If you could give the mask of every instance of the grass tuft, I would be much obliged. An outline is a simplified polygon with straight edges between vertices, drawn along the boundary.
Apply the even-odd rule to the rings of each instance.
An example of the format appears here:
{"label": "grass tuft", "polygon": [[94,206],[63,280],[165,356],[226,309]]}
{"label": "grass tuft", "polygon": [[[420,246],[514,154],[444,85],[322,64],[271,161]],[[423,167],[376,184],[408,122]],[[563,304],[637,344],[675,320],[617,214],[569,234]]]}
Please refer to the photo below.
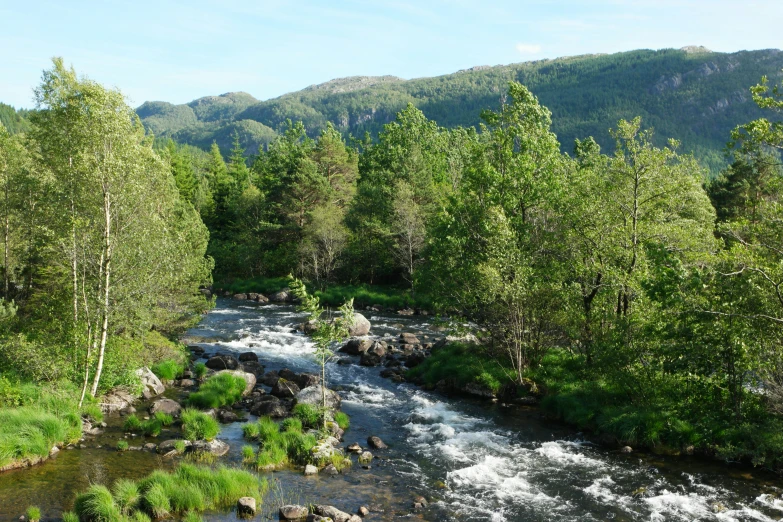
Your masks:
{"label": "grass tuft", "polygon": [[184,371],[184,366],[176,360],[172,359],[168,359],[153,365],[150,369],[155,375],[161,379],[172,380],[179,378]]}
{"label": "grass tuft", "polygon": [[29,522],[39,522],[41,518],[41,509],[35,506],[31,506],[27,508],[25,513],[26,517]]}
{"label": "grass tuft", "polygon": [[211,441],[220,433],[220,426],[217,420],[206,414],[197,410],[188,408],[183,411],[181,416],[183,435],[188,440],[206,440]]}
{"label": "grass tuft", "polygon": [[347,430],[350,426],[350,418],[346,413],[342,412],[336,412],[334,415],[334,422],[338,425],[341,430]]}
{"label": "grass tuft", "polygon": [[233,404],[240,400],[247,384],[243,378],[229,373],[225,373],[211,376],[207,381],[202,384],[197,392],[192,393],[188,399],[188,405],[202,409],[214,409]]}
{"label": "grass tuft", "polygon": [[322,414],[317,407],[307,404],[302,403],[296,405],[292,410],[292,416],[300,420],[305,427],[312,428],[317,428],[321,427],[322,419]]}
{"label": "grass tuft", "polygon": [[74,511],[82,522],[112,522],[121,519],[121,513],[111,493],[106,486],[100,485],[93,485],[84,493],[78,495],[74,503]]}

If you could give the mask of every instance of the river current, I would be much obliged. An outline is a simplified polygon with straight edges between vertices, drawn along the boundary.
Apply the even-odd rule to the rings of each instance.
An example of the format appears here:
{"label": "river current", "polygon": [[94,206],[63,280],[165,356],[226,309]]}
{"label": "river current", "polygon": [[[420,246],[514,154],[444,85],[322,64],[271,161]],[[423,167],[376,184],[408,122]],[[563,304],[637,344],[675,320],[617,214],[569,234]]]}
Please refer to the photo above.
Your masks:
{"label": "river current", "polygon": [[[381,368],[363,367],[350,357],[340,355],[327,365],[328,385],[341,391],[344,411],[351,416],[351,426],[345,435],[345,443],[358,442],[365,448],[368,435],[379,435],[391,448],[374,452],[377,457],[368,471],[357,465],[338,477],[304,477],[294,470],[268,474],[273,486],[267,505],[272,511],[276,502],[327,503],[352,513],[361,505],[369,505],[373,512],[366,520],[396,520],[403,517],[431,521],[500,522],[545,521],[771,521],[783,519],[783,484],[775,476],[743,467],[708,462],[694,457],[668,458],[644,454],[622,454],[592,444],[569,428],[543,419],[535,408],[508,407],[479,400],[446,397],[408,384],[396,384],[379,376]],[[220,299],[217,306],[186,337],[211,353],[256,352],[267,370],[318,371],[308,338],[292,330],[305,317],[288,305],[256,305]],[[0,520],[16,519],[23,510],[12,504],[37,503],[51,516],[71,505],[75,492],[60,483],[81,484],[124,476],[139,477],[158,466],[171,466],[142,452],[121,457],[139,460],[140,466],[122,466],[115,454],[97,448],[62,452],[56,459],[32,469],[0,474]],[[402,331],[438,337],[426,318],[366,314],[372,325],[371,336],[393,340]],[[224,426],[222,437],[233,447],[226,460],[239,464],[242,443],[239,423]],[[421,494],[431,502],[424,510],[413,511],[413,499]],[[207,520],[235,520],[234,515],[212,514]],[[53,497],[45,488],[59,485],[64,489]],[[67,462],[75,471],[63,470]],[[95,469],[104,469],[97,479]]]}

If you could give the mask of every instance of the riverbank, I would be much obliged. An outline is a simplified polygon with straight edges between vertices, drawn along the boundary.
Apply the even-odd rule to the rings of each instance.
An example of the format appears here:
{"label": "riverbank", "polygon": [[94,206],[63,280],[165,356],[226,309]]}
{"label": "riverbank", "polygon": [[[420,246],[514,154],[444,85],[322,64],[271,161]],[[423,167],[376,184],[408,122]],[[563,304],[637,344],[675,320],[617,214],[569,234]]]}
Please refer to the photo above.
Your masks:
{"label": "riverbank", "polygon": [[511,402],[527,397],[536,399],[542,412],[549,416],[590,434],[593,439],[608,447],[640,449],[663,455],[700,455],[725,462],[741,462],[783,474],[783,421],[765,411],[762,404],[755,404],[755,411],[747,412],[743,423],[736,423],[731,412],[708,411],[709,405],[681,402],[683,390],[659,388],[648,403],[632,403],[623,389],[592,369],[583,357],[563,350],[552,350],[535,370],[526,372],[526,384],[520,387],[515,381],[513,371],[480,346],[454,343],[436,350],[419,365],[406,372],[406,379],[431,389],[449,392],[459,392]]}

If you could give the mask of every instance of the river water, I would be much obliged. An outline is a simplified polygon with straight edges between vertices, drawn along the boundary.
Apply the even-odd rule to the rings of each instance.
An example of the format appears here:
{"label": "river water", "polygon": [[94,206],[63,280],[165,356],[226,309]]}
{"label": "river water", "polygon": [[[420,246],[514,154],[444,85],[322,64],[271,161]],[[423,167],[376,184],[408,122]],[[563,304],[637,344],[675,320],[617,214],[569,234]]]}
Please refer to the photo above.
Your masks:
{"label": "river water", "polygon": [[[304,477],[294,470],[267,474],[273,488],[266,505],[270,515],[281,502],[327,503],[352,513],[361,505],[369,505],[374,512],[366,520],[393,520],[404,518],[432,521],[674,521],[770,521],[783,519],[783,484],[773,474],[690,458],[668,458],[642,454],[622,454],[593,445],[569,428],[543,419],[535,409],[511,407],[462,398],[449,398],[406,384],[396,384],[379,376],[381,369],[357,366],[355,359],[338,357],[327,366],[329,386],[341,391],[344,411],[352,418],[344,440],[365,446],[368,435],[379,435],[391,448],[375,451],[377,458],[369,470],[356,466],[339,477]],[[210,353],[255,351],[268,371],[286,368],[296,371],[317,372],[312,343],[291,329],[304,318],[292,306],[245,304],[223,299],[188,336]],[[50,517],[70,506],[75,492],[87,482],[107,481],[120,476],[140,477],[153,467],[172,465],[144,452],[115,453],[90,448],[62,452],[56,459],[31,470],[22,470],[0,475],[0,520],[17,519],[27,505],[38,503]],[[404,330],[423,336],[438,336],[425,317],[380,316],[368,314],[374,336],[391,340]],[[239,423],[225,426],[220,437],[232,445],[227,461],[239,464],[242,443]],[[428,508],[414,512],[413,499],[420,494],[430,500]],[[236,520],[233,514],[211,514],[207,520]]]}

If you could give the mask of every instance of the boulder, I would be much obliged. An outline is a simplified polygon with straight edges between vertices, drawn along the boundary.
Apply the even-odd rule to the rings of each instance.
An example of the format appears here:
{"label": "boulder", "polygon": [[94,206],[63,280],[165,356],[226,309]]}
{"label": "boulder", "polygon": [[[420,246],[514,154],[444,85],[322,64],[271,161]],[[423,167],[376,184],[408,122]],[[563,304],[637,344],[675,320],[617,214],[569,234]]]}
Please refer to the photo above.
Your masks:
{"label": "boulder", "polygon": [[247,294],[243,294],[241,293],[239,294],[235,294],[233,295],[233,299],[238,300],[247,300],[248,298]]}
{"label": "boulder", "polygon": [[251,373],[256,376],[257,379],[260,379],[264,375],[265,368],[262,364],[256,361],[249,361],[241,363],[242,370],[248,373]]}
{"label": "boulder", "polygon": [[366,352],[369,348],[373,346],[373,341],[368,339],[350,339],[344,346],[339,349],[340,352],[349,354],[350,355],[360,355]]}
{"label": "boulder", "polygon": [[342,453],[337,449],[335,447],[335,443],[339,445],[339,441],[332,437],[327,437],[319,441],[311,450],[312,457],[315,462],[323,462],[329,460],[333,455]]}
{"label": "boulder", "polygon": [[120,411],[127,411],[134,408],[130,405],[134,402],[135,398],[129,391],[119,388],[111,390],[101,398],[100,406],[103,413],[112,413]]}
{"label": "boulder", "polygon": [[249,395],[252,391],[256,384],[256,376],[252,373],[236,370],[223,370],[218,372],[217,371],[217,375],[226,373],[240,377],[245,380],[246,385],[242,395],[245,396]]}
{"label": "boulder", "polygon": [[379,437],[375,436],[370,436],[367,440],[368,445],[373,448],[378,449],[387,449],[388,447]]}
{"label": "boulder", "polygon": [[206,366],[211,369],[218,370],[234,370],[238,369],[240,365],[238,360],[232,356],[228,355],[215,355],[206,361]]}
{"label": "boulder", "polygon": [[275,384],[270,392],[273,395],[280,398],[292,398],[296,396],[300,391],[299,386],[295,382],[285,379],[281,377]]}
{"label": "boulder", "polygon": [[353,453],[361,454],[363,451],[361,447],[358,443],[353,443],[346,447],[346,451]]}
{"label": "boulder", "polygon": [[413,309],[407,308],[406,309],[398,310],[397,313],[399,315],[406,316],[410,316],[414,315],[415,311]]}
{"label": "boulder", "polygon": [[229,445],[221,440],[215,439],[216,440],[208,441],[202,440],[193,442],[192,445],[193,449],[200,452],[209,453],[219,457],[225,455],[230,449]]}
{"label": "boulder", "polygon": [[370,464],[373,458],[373,457],[372,453],[368,451],[364,451],[359,457],[358,460],[360,464],[366,465]]}
{"label": "boulder", "polygon": [[257,294],[257,298],[254,300],[256,301],[259,303],[260,303],[264,304],[269,302],[269,300],[267,297],[262,294]]}
{"label": "boulder", "polygon": [[159,412],[169,415],[176,418],[180,415],[182,408],[180,404],[173,400],[165,398],[154,401],[150,407],[149,411],[153,415]]}
{"label": "boulder", "polygon": [[365,316],[359,313],[354,313],[354,319],[352,324],[349,329],[349,334],[353,337],[363,336],[369,334],[371,326],[370,322],[365,317]]}
{"label": "boulder", "polygon": [[226,424],[235,422],[239,420],[239,416],[231,410],[218,410],[217,417],[220,422]]}
{"label": "boulder", "polygon": [[307,476],[317,475],[318,473],[318,468],[312,465],[307,465],[305,466],[304,475]]}
{"label": "boulder", "polygon": [[316,385],[321,382],[321,378],[314,374],[307,373],[303,373],[298,375],[295,381],[301,390],[302,389]]}
{"label": "boulder", "polygon": [[427,356],[422,352],[414,352],[406,358],[405,362],[405,366],[409,368],[415,367],[423,363]]}
{"label": "boulder", "polygon": [[364,517],[369,516],[370,512],[369,508],[365,506],[361,506],[358,510],[357,512],[360,517]]}
{"label": "boulder", "polygon": [[[158,445],[156,449],[159,454],[166,454],[174,450],[176,450],[176,446],[179,440],[166,440]],[[192,446],[191,441],[183,440],[186,450]]]}
{"label": "boulder", "polygon": [[[306,388],[298,392],[295,397],[295,402],[298,404],[308,404],[320,408],[322,405],[322,390],[323,386],[320,383]],[[326,389],[326,405],[327,409],[335,411],[340,409],[341,399],[338,393],[332,390]]]}
{"label": "boulder", "polygon": [[279,375],[277,371],[271,371],[264,374],[262,378],[260,379],[261,383],[267,386],[271,387],[275,385],[279,379]]}
{"label": "boulder", "polygon": [[250,410],[251,414],[259,416],[267,416],[275,418],[280,418],[288,416],[289,411],[286,407],[277,397],[271,396],[263,396],[261,397],[266,400],[260,400],[254,403]]}
{"label": "boulder", "polygon": [[255,498],[251,497],[241,497],[237,502],[237,516],[243,517],[246,516],[252,517],[255,516],[257,507]]}
{"label": "boulder", "polygon": [[399,344],[419,344],[420,342],[418,338],[414,334],[405,332],[407,333],[401,333],[399,337]]}
{"label": "boulder", "polygon": [[192,379],[182,379],[178,381],[176,381],[176,384],[180,387],[186,388],[195,386],[196,382]]}
{"label": "boulder", "polygon": [[287,368],[284,368],[278,371],[278,373],[279,377],[284,379],[287,380],[293,381],[295,382],[297,378],[297,374],[291,370]]}
{"label": "boulder", "polygon": [[280,520],[299,520],[306,517],[310,513],[306,507],[299,505],[285,505],[280,507],[279,512],[279,516]]}
{"label": "boulder", "polygon": [[381,358],[380,356],[367,352],[362,355],[360,361],[360,365],[365,366],[371,367],[373,366],[377,366],[381,364]]}
{"label": "boulder", "polygon": [[374,342],[370,348],[368,349],[366,353],[375,355],[382,358],[387,354],[386,345],[379,342]]}
{"label": "boulder", "polygon": [[318,515],[331,518],[335,522],[348,522],[352,515],[344,512],[332,506],[324,505],[316,505],[314,508],[314,512]]}
{"label": "boulder", "polygon": [[269,301],[274,302],[288,302],[292,300],[292,296],[289,288],[285,288],[269,296]]}
{"label": "boulder", "polygon": [[136,375],[140,378],[143,388],[142,394],[144,398],[148,400],[164,392],[165,388],[159,378],[147,367],[143,367],[143,368],[136,370]]}
{"label": "boulder", "polygon": [[258,362],[258,355],[254,352],[244,352],[240,354],[238,358],[240,362],[244,362],[253,361]]}

